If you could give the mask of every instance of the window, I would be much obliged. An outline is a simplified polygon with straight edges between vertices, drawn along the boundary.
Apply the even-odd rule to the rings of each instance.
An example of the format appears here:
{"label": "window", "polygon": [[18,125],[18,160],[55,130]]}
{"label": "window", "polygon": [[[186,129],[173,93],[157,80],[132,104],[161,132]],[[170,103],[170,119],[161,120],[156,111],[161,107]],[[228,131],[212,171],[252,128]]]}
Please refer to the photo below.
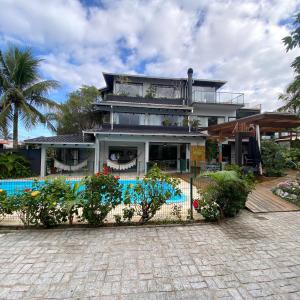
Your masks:
{"label": "window", "polygon": [[216,95],[215,88],[213,87],[209,87],[193,86],[192,92],[193,94],[193,99],[195,102],[214,103],[216,102]]}
{"label": "window", "polygon": [[143,86],[142,84],[134,83],[124,83],[116,82],[115,85],[115,93],[118,95],[130,96],[135,97],[139,96],[139,97],[143,95]]}
{"label": "window", "polygon": [[114,124],[127,125],[145,125],[145,115],[143,114],[125,113],[114,113]]}
{"label": "window", "polygon": [[209,116],[211,117],[208,117],[208,126],[214,125],[218,124],[218,117],[213,116]]}
{"label": "window", "polygon": [[152,85],[155,91],[155,98],[176,98],[175,91],[175,90],[174,86],[162,85]]}
{"label": "window", "polygon": [[173,115],[159,115],[149,114],[148,119],[149,120],[148,125],[157,126],[182,126],[183,124],[184,117],[183,116]]}

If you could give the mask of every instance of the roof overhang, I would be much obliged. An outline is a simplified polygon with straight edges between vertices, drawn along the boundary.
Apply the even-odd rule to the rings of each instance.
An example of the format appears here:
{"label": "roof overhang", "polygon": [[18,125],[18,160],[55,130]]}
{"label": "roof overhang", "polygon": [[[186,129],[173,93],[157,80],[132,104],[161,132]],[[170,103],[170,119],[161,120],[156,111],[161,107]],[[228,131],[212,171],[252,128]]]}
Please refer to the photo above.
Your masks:
{"label": "roof overhang", "polygon": [[245,128],[249,127],[251,125],[259,125],[260,131],[261,133],[270,132],[280,132],[291,131],[295,128],[300,126],[300,120],[297,115],[288,113],[266,112],[267,113],[258,114],[242,118],[232,121],[225,123],[214,125],[207,127],[208,134],[212,136],[216,136],[229,137],[233,136],[236,131],[237,127],[241,125]]}

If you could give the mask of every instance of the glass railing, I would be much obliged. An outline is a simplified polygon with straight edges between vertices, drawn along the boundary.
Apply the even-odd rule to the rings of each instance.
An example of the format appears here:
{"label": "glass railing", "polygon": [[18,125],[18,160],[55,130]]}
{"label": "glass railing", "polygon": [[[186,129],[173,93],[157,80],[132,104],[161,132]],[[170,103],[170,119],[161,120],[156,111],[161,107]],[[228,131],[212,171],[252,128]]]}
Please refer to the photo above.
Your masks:
{"label": "glass railing", "polygon": [[207,103],[228,104],[238,104],[243,105],[244,103],[244,94],[242,93],[221,92],[213,92],[197,91],[193,91],[193,102],[203,103]]}

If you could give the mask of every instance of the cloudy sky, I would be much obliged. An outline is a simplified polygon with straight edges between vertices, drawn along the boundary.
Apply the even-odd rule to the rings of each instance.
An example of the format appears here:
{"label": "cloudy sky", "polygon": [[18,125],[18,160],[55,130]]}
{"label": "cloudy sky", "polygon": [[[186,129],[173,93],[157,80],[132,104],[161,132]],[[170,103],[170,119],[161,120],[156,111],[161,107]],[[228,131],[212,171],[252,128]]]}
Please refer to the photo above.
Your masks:
{"label": "cloudy sky", "polygon": [[[279,106],[278,96],[292,79],[293,75],[290,65],[298,50],[286,53],[281,40],[289,33],[291,18],[300,8],[299,0],[231,0],[156,0],[152,1],[142,0],[81,0],[0,0],[0,47],[3,51],[10,43],[31,48],[37,56],[44,58],[40,71],[43,78],[59,80],[61,84],[61,89],[52,93],[51,97],[61,102],[65,101],[67,93],[85,84],[94,85],[101,88],[104,84],[101,72],[117,72],[172,76],[186,76],[187,67],[193,67],[196,77],[203,78],[227,80],[224,91],[245,92],[245,102],[256,104],[261,103],[264,111],[273,110]],[[20,139],[52,134],[41,126],[28,132],[22,128]]]}

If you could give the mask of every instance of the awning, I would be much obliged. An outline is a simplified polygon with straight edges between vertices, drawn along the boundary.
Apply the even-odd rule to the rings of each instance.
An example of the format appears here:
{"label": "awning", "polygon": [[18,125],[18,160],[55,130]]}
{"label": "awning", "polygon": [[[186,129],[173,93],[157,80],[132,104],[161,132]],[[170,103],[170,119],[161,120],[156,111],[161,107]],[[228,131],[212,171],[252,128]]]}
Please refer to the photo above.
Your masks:
{"label": "awning", "polygon": [[262,133],[287,132],[293,131],[293,129],[300,126],[300,120],[298,116],[294,114],[287,113],[269,112],[265,112],[267,113],[258,114],[246,117],[232,121],[207,127],[208,134],[212,136],[226,137],[230,137],[234,136],[236,132],[247,132],[250,125],[259,125],[260,131]]}

